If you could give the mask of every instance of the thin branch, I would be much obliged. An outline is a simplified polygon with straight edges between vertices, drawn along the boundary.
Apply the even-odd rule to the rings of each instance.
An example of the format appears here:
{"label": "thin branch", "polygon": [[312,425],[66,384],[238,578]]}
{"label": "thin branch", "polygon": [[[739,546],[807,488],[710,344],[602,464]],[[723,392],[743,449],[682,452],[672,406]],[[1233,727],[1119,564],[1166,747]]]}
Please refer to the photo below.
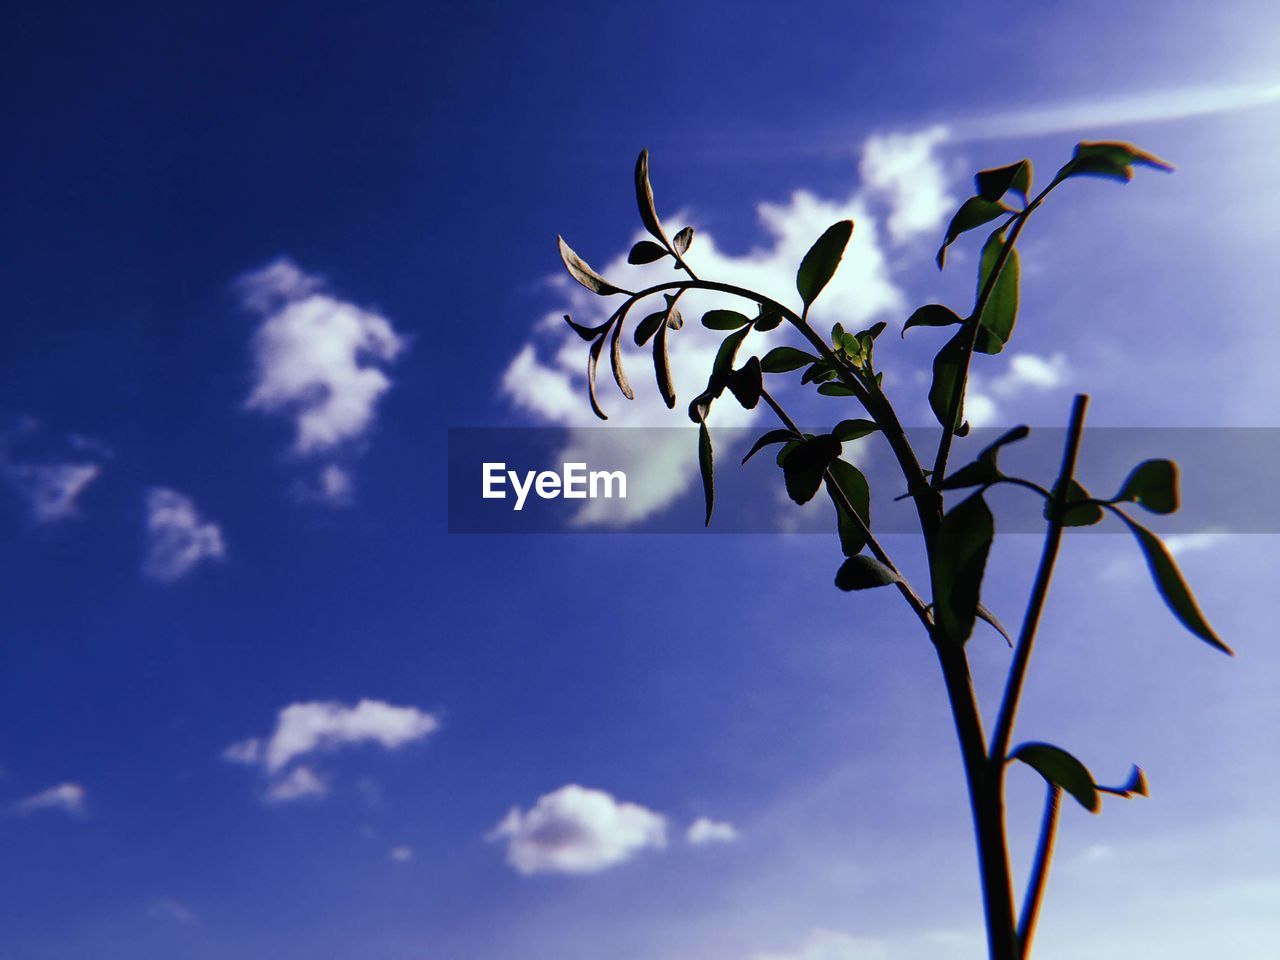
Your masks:
{"label": "thin branch", "polygon": [[1052,858],[1059,818],[1062,789],[1056,784],[1048,782],[1048,790],[1042,824],[1032,869],[1018,924],[1019,955],[1025,959],[1029,955],[1046,887],[1049,868]]}

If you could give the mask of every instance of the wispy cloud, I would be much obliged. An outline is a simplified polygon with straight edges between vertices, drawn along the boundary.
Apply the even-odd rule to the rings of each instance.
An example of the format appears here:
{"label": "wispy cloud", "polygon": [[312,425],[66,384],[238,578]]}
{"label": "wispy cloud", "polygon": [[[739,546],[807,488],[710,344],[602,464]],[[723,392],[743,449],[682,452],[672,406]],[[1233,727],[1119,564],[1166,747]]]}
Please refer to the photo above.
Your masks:
{"label": "wispy cloud", "polygon": [[58,812],[74,817],[83,817],[86,811],[87,791],[80,783],[66,782],[48,788],[18,801],[10,807],[10,813],[17,815],[27,815],[47,811]]}
{"label": "wispy cloud", "polygon": [[715,844],[732,843],[739,839],[739,832],[731,823],[713,820],[705,817],[698,817],[688,828],[685,835],[687,843],[694,846],[701,846]]}
{"label": "wispy cloud", "polygon": [[61,449],[40,454],[25,453],[21,448],[32,441],[44,440],[44,447],[49,445],[47,434],[42,438],[40,425],[35,419],[24,417],[9,429],[0,430],[0,479],[21,499],[33,521],[38,524],[54,523],[77,516],[79,499],[94,480],[100,476],[103,462],[110,454],[104,445],[74,435],[52,445]]}
{"label": "wispy cloud", "polygon": [[191,498],[169,488],[158,487],[148,490],[145,500],[148,546],[143,568],[144,575],[155,581],[169,583],[187,576],[203,563],[225,558],[225,545],[220,527],[202,517]]}
{"label": "wispy cloud", "polygon": [[315,478],[302,487],[302,498],[338,505],[349,502],[352,490],[350,473],[337,465],[337,460],[354,456],[374,424],[378,404],[393,384],[387,372],[406,347],[406,341],[386,317],[327,293],[324,278],[305,272],[284,257],[238,279],[237,283],[243,307],[262,318],[253,340],[256,379],[246,403],[248,409],[289,419],[295,430],[292,454],[321,464]]}

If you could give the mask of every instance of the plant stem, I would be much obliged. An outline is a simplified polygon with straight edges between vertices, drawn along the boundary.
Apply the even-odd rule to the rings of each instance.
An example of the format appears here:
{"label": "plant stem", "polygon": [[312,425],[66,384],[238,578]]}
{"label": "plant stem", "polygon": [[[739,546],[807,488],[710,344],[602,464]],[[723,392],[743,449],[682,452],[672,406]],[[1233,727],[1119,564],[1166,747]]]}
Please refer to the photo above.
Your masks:
{"label": "plant stem", "polygon": [[1023,959],[1029,956],[1047,879],[1049,867],[1053,853],[1059,816],[1062,790],[1058,785],[1049,782],[1045,810],[1031,874],[1018,925],[1018,938],[1019,954]]}

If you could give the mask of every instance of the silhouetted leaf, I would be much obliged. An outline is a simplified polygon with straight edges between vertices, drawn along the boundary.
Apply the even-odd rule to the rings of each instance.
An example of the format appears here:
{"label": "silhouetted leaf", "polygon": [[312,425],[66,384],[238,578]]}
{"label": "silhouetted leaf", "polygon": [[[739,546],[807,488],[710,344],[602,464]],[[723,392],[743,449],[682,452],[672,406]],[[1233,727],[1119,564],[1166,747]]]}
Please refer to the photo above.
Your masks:
{"label": "silhouetted leaf", "polygon": [[761,361],[762,370],[767,373],[778,373],[787,372],[798,369],[803,366],[816,362],[818,358],[798,349],[787,346],[780,346],[769,351]]}
{"label": "silhouetted leaf", "polygon": [[1230,648],[1223,643],[1206,621],[1170,553],[1158,537],[1130,518],[1120,509],[1112,509],[1123,520],[1136,537],[1145,557],[1160,595],[1179,621],[1191,632],[1219,650],[1231,654]]}
{"label": "silhouetted leaf", "polygon": [[698,451],[700,472],[703,486],[706,511],[705,525],[709,526],[714,504],[714,476],[713,453],[710,435],[705,420],[699,424],[699,440]]}
{"label": "silhouetted leaf", "polygon": [[767,308],[762,308],[760,314],[753,323],[754,329],[760,332],[766,332],[775,329],[783,322],[784,318],[783,314],[779,311]]}
{"label": "silhouetted leaf", "polygon": [[668,255],[667,251],[658,244],[648,240],[641,240],[634,244],[628,254],[628,263],[635,265],[648,264],[659,260]]}
{"label": "silhouetted leaf", "polygon": [[781,462],[787,491],[792,500],[801,505],[812,499],[822,484],[824,471],[841,452],[841,443],[831,434],[824,434],[798,441]]}
{"label": "silhouetted leaf", "polygon": [[[1019,297],[1020,263],[1016,247],[1010,250],[993,290],[984,308],[981,319],[981,327],[992,336],[975,343],[975,349],[982,353],[991,354],[999,353],[1010,338],[1016,321]],[[1006,245],[1001,230],[994,231],[983,246],[978,284],[980,294]]]}
{"label": "silhouetted leaf", "polygon": [[747,463],[754,455],[766,446],[776,443],[786,443],[796,438],[796,434],[787,429],[775,429],[767,432],[757,439],[755,443],[742,460],[743,464]]}
{"label": "silhouetted leaf", "polygon": [[[1103,519],[1103,510],[1098,504],[1090,502],[1092,496],[1079,482],[1072,479],[1068,488],[1062,522],[1064,527],[1081,527],[1095,524]],[[1047,521],[1053,518],[1053,499],[1045,503],[1044,516]],[[1051,494],[1056,497],[1058,485],[1055,481]]]}
{"label": "silhouetted leaf", "polygon": [[1165,459],[1151,459],[1142,462],[1129,474],[1121,489],[1112,502],[1129,501],[1137,504],[1154,513],[1169,514],[1177,511],[1179,503],[1177,466],[1173,461]]}
{"label": "silhouetted leaf", "polygon": [[720,346],[714,359],[707,390],[715,397],[720,396],[726,386],[736,358],[736,353],[750,331],[749,326],[743,328],[725,337]]}
{"label": "silhouetted leaf", "polygon": [[753,409],[759,402],[763,388],[762,374],[759,359],[752,356],[742,367],[729,375],[727,385],[729,389],[741,405],[747,409]]}
{"label": "silhouetted leaf", "polygon": [[939,484],[939,489],[949,490],[994,483],[1004,476],[998,466],[997,460],[1000,449],[1007,444],[1024,439],[1030,432],[1029,427],[1022,425],[1007,431],[981,451],[975,461],[963,467]]}
{"label": "silhouetted leaf", "polygon": [[667,333],[670,328],[669,323],[661,323],[654,341],[653,353],[656,378],[660,394],[668,408],[674,409],[676,401],[676,396],[671,379],[667,349]]}
{"label": "silhouetted leaf", "polygon": [[637,326],[634,333],[634,341],[637,346],[644,346],[666,320],[666,312],[655,312],[645,317]]}
{"label": "silhouetted leaf", "polygon": [[610,356],[612,372],[619,389],[628,400],[634,400],[634,393],[623,368],[620,345],[620,338],[623,326],[623,320],[621,316],[615,323],[610,346]]}
{"label": "silhouetted leaf", "polygon": [[845,397],[856,396],[856,391],[845,384],[840,382],[830,382],[828,383],[822,383],[818,388],[818,393],[826,396],[841,397]]}
{"label": "silhouetted leaf", "polygon": [[598,363],[606,338],[603,332],[598,339],[593,343],[589,351],[587,374],[590,406],[597,417],[603,420],[609,419],[599,405],[596,396],[596,374]]}
{"label": "silhouetted leaf", "polygon": [[840,590],[849,591],[871,589],[899,582],[901,578],[887,567],[872,557],[855,556],[847,558],[836,573],[835,584]]}
{"label": "silhouetted leaf", "polygon": [[825,360],[816,360],[802,376],[801,383],[803,385],[811,382],[818,383],[834,379],[837,375],[835,369]]}
{"label": "silhouetted leaf", "polygon": [[1131,798],[1135,796],[1149,797],[1149,790],[1144,771],[1138,766],[1134,765],[1128,779],[1123,785],[1116,787],[1097,786],[1098,791],[1126,798]]}
{"label": "silhouetted leaf", "polygon": [[626,292],[603,278],[588,264],[564,241],[563,237],[558,237],[559,252],[562,260],[570,275],[583,286],[592,292],[602,296]]}
{"label": "silhouetted leaf", "polygon": [[667,326],[674,330],[680,330],[683,325],[683,317],[680,311],[673,306],[667,316]]}
{"label": "silhouetted leaf", "polygon": [[719,309],[706,312],[702,318],[702,325],[710,329],[721,330],[736,330],[750,323],[750,319],[744,315],[735,311]]}
{"label": "silhouetted leaf", "polygon": [[1173,171],[1172,165],[1161,159],[1128,143],[1120,142],[1080,142],[1077,146],[1073,157],[1057,174],[1058,179],[1079,175],[1099,176],[1127,182],[1133,178],[1133,165],[1142,165],[1166,171]]}
{"label": "silhouetted leaf", "polygon": [[676,253],[683,257],[691,245],[694,235],[694,228],[688,225],[677,232],[672,241]]}
{"label": "silhouetted leaf", "polygon": [[918,326],[944,326],[964,323],[963,319],[948,308],[940,304],[927,304],[915,310],[903,326],[902,335],[904,336],[907,329]]}
{"label": "silhouetted leaf", "polygon": [[1089,812],[1096,813],[1100,810],[1100,798],[1092,775],[1080,761],[1063,749],[1046,743],[1028,743],[1020,746],[1010,755],[1010,759],[1016,759],[1030,766],[1049,782],[1058,786],[1071,795]]}
{"label": "silhouetted leaf", "polygon": [[994,535],[994,518],[979,492],[972,495],[946,513],[939,525],[933,557],[933,597],[936,622],[944,637],[957,644],[964,643],[972,634],[986,562]]}
{"label": "silhouetted leaf", "polygon": [[595,327],[588,327],[578,323],[572,319],[570,315],[565,314],[564,319],[569,326],[585,341],[593,341],[598,337],[602,335],[609,325],[611,320],[599,325]]}
{"label": "silhouetted leaf", "polygon": [[943,346],[936,356],[933,365],[933,379],[929,394],[930,406],[943,429],[949,426],[958,434],[963,423],[963,404],[958,405],[955,420],[948,424],[948,417],[957,393],[961,390],[960,376],[967,346],[968,331],[963,328]]}
{"label": "silhouetted leaf", "polygon": [[1011,165],[980,171],[975,177],[975,186],[979,197],[990,202],[997,202],[1011,189],[1020,194],[1026,200],[1030,190],[1032,167],[1030,159],[1025,159]]}
{"label": "silhouetted leaf", "polygon": [[950,221],[943,244],[937,252],[936,259],[939,268],[944,267],[946,248],[963,233],[976,228],[1012,211],[1001,203],[991,201],[975,196],[965,201]]}
{"label": "silhouetted leaf", "polygon": [[657,215],[649,175],[649,159],[647,150],[642,150],[638,156],[635,172],[635,184],[638,208],[642,222],[648,232],[666,246],[666,238]]}
{"label": "silhouetted leaf", "polygon": [[879,429],[873,421],[859,418],[844,420],[837,424],[832,432],[835,437],[843,442],[859,439],[872,433]]}
{"label": "silhouetted leaf", "polygon": [[[867,541],[862,528],[870,529],[870,495],[867,480],[859,469],[846,461],[837,457],[828,464],[825,482],[829,494],[836,507],[838,531],[843,553],[849,557],[855,556],[865,548]],[[851,504],[862,523],[857,523],[843,505],[841,495]]]}
{"label": "silhouetted leaf", "polygon": [[853,220],[842,220],[829,227],[807,252],[801,263],[797,276],[797,289],[806,308],[810,306],[830,280],[839,265],[854,228]]}
{"label": "silhouetted leaf", "polygon": [[1011,648],[1013,647],[1013,641],[1011,636],[1005,627],[990,609],[980,602],[976,608],[976,617],[987,623],[1003,637]]}

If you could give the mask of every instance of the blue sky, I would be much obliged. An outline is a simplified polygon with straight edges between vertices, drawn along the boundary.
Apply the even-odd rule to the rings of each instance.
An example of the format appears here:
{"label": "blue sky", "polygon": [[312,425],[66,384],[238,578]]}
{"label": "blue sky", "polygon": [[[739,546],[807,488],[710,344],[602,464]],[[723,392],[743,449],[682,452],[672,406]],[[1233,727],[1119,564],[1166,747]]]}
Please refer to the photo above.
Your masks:
{"label": "blue sky", "polygon": [[[558,278],[557,232],[599,267],[617,262],[638,232],[629,177],[638,149],[650,149],[660,210],[698,226],[694,264],[785,290],[800,254],[830,220],[855,215],[855,242],[822,318],[901,321],[918,303],[971,297],[972,248],[938,275],[932,249],[972,170],[1031,156],[1043,181],[1079,139],[1131,139],[1178,164],[1177,174],[1072,184],[1027,229],[1018,340],[978,372],[982,422],[1061,426],[1074,388],[1092,392],[1091,423],[1124,426],[1277,426],[1274,372],[1280,22],[1263,2],[1193,9],[1153,4],[852,4],[466,5],[35,5],[7,11],[2,37],[5,284],[0,289],[0,582],[5,583],[0,709],[0,951],[5,958],[362,958],[852,960],[982,956],[978,893],[960,768],[933,658],[892,596],[843,596],[828,585],[839,549],[820,536],[458,536],[445,532],[448,427],[589,424],[580,370],[586,352],[545,318],[594,308]],[[1183,538],[1178,557],[1236,661],[1219,656],[1180,629],[1158,602],[1127,538],[1090,536],[1069,541],[1019,733],[1068,745],[1104,780],[1143,764],[1154,796],[1091,816],[1068,809],[1038,947],[1053,958],[1270,956],[1280,895],[1272,603],[1275,539],[1257,536]],[[883,346],[904,420],[923,426],[932,330]],[[1039,543],[1018,535],[998,542],[985,596],[1005,620],[1017,620]],[[636,374],[637,402],[601,391],[617,424],[664,424],[649,376]],[[1008,651],[981,635],[970,653],[988,699]],[[1013,783],[1020,849],[1037,816],[1040,787],[1030,775]],[[691,444],[662,509],[698,511]],[[706,343],[687,327],[676,375],[706,359]],[[906,538],[888,543],[919,574]]]}

